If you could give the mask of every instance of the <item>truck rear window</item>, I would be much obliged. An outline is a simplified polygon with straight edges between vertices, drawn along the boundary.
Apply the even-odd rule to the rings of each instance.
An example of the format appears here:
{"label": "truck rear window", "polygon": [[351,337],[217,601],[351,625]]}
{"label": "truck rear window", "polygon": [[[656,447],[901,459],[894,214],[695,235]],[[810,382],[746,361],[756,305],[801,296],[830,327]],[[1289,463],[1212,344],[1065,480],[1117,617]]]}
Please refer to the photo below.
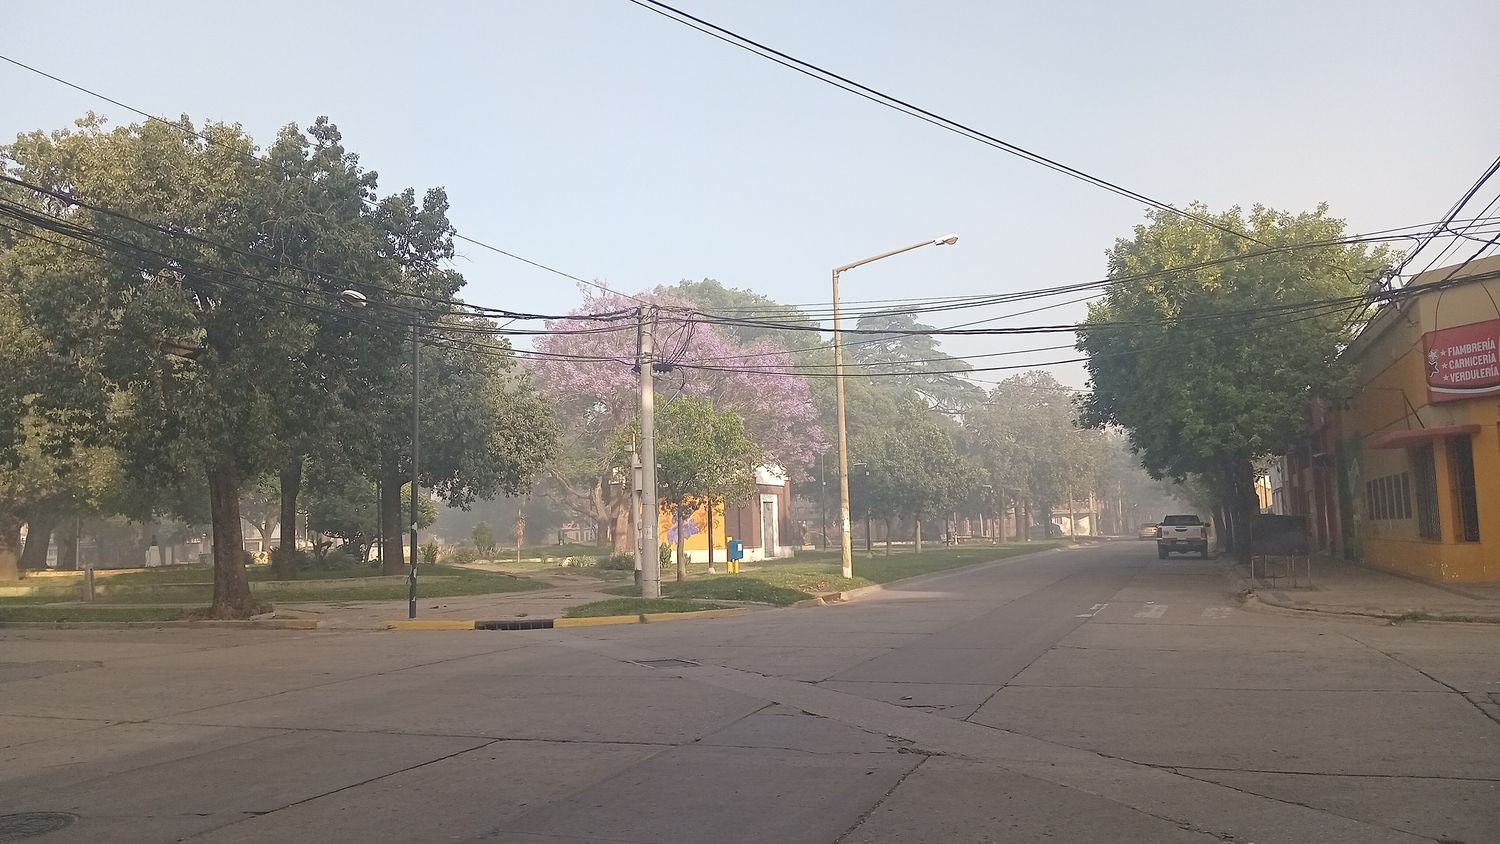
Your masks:
{"label": "truck rear window", "polygon": [[1169,515],[1164,518],[1163,524],[1170,526],[1177,526],[1202,525],[1200,517],[1193,515]]}

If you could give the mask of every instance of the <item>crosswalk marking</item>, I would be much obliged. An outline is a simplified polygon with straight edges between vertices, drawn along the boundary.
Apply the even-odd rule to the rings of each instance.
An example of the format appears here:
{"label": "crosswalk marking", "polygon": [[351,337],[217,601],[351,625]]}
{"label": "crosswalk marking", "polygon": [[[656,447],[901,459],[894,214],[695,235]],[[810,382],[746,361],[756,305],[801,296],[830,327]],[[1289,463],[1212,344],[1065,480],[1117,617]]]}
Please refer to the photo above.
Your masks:
{"label": "crosswalk marking", "polygon": [[1147,602],[1141,611],[1135,613],[1135,617],[1140,618],[1160,618],[1164,616],[1168,608],[1166,604],[1156,604],[1153,602]]}
{"label": "crosswalk marking", "polygon": [[1078,614],[1074,617],[1081,618],[1092,618],[1108,606],[1108,603],[1095,603],[1087,612]]}

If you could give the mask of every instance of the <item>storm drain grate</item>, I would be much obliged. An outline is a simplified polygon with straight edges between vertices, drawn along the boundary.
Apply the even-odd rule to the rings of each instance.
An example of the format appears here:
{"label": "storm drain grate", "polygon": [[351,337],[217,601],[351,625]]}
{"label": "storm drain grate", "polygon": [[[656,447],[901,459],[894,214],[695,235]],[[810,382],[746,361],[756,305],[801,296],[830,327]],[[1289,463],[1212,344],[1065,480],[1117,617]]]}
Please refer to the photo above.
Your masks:
{"label": "storm drain grate", "polygon": [[647,667],[660,668],[697,667],[698,663],[681,659],[669,658],[663,658],[664,659],[637,660],[636,663]]}
{"label": "storm drain grate", "polygon": [[6,815],[0,815],[0,842],[12,841],[40,836],[63,829],[73,824],[78,818],[72,814],[57,812],[31,812]]}

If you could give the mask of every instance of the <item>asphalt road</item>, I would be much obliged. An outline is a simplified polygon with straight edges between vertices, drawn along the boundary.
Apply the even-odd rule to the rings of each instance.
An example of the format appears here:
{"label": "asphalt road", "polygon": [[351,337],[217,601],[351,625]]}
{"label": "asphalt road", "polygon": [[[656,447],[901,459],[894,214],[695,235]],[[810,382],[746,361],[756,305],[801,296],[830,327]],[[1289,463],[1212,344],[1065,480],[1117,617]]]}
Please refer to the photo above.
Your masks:
{"label": "asphalt road", "polygon": [[495,841],[558,844],[569,842],[1320,842],[1446,841],[1491,844],[1500,839],[1500,627],[1403,624],[1247,612],[1234,603],[1216,562],[1156,559],[1151,543],[1122,542],[1020,558],[933,578],[846,604],[705,621],[537,632],[0,631],[0,814],[60,811],[78,819],[35,842]]}

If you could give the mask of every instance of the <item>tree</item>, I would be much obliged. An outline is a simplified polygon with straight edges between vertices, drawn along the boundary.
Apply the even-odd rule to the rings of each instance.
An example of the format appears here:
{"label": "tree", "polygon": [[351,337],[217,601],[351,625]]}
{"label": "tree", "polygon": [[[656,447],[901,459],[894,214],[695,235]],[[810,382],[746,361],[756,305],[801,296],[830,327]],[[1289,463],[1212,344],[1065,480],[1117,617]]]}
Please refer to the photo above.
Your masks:
{"label": "tree", "polygon": [[[492,326],[450,313],[463,277],[442,265],[453,256],[446,195],[436,188],[419,200],[411,189],[373,202],[375,180],[343,148],[336,127],[319,119],[305,136],[289,126],[265,157],[236,126],[148,123],[109,131],[91,115],[74,131],[25,134],[1,153],[9,171],[44,190],[21,194],[22,219],[43,239],[0,243],[25,330],[44,339],[38,368],[78,377],[0,393],[0,450],[15,451],[21,416],[60,407],[43,429],[63,429],[63,445],[104,443],[116,448],[128,473],[150,485],[172,485],[188,470],[208,482],[215,547],[214,616],[242,617],[254,609],[243,565],[240,496],[247,479],[274,473],[279,480],[280,522],[294,526],[302,466],[308,457],[349,457],[384,478],[391,529],[399,532],[399,490],[411,464],[402,466],[402,433],[410,429],[399,385],[409,384],[404,325],[441,323],[425,341],[442,347],[428,358],[432,388],[425,427],[432,438],[420,468],[424,482],[457,507],[480,495],[520,489],[551,452],[552,434],[545,407],[523,374],[511,370],[508,347],[491,339]],[[370,310],[360,315],[340,296],[352,277],[367,281]],[[402,565],[399,540],[388,558],[397,571]],[[476,339],[453,342],[448,330]]]}
{"label": "tree", "polygon": [[[548,323],[557,333],[539,339],[536,351],[548,357],[539,363],[540,375],[567,426],[563,434],[567,457],[550,468],[559,500],[581,516],[594,520],[610,537],[616,554],[630,551],[629,514],[632,493],[628,483],[629,432],[637,425],[638,375],[632,371],[637,355],[635,314],[641,302],[612,294],[585,294],[584,304],[568,319]],[[801,478],[817,453],[826,448],[806,379],[789,374],[790,359],[784,350],[764,342],[740,343],[714,326],[684,319],[692,309],[689,303],[663,292],[636,297],[662,308],[655,334],[658,365],[658,407],[682,395],[709,398],[717,409],[738,414],[750,439],[758,445],[766,460]],[[586,318],[590,314],[614,314],[604,321]]]}
{"label": "tree", "polygon": [[471,536],[476,548],[483,557],[488,558],[493,554],[496,546],[494,534],[488,522],[479,520],[473,527]]}
{"label": "tree", "polygon": [[857,328],[867,330],[890,330],[890,334],[852,335],[844,341],[846,359],[860,366],[859,372],[886,374],[885,381],[921,395],[932,407],[955,414],[984,397],[982,391],[959,376],[972,367],[966,362],[942,352],[938,340],[927,332],[933,327],[919,322],[913,314],[884,312],[862,316],[857,320]]}
{"label": "tree", "polygon": [[657,421],[658,491],[672,511],[677,551],[677,581],[683,581],[686,575],[683,549],[685,522],[698,507],[706,507],[709,513],[722,502],[747,500],[755,488],[754,471],[763,462],[764,452],[746,433],[741,416],[735,413],[715,409],[712,400],[684,395],[659,410]]}
{"label": "tree", "polygon": [[[1152,211],[1129,239],[1118,240],[1109,255],[1111,283],[1103,301],[1091,307],[1077,344],[1087,355],[1092,389],[1083,402],[1084,418],[1089,424],[1121,426],[1152,476],[1179,479],[1198,473],[1208,482],[1225,508],[1224,531],[1232,548],[1248,555],[1245,530],[1255,507],[1253,459],[1290,449],[1303,434],[1305,414],[1312,400],[1343,396],[1349,382],[1349,366],[1338,355],[1350,338],[1360,298],[1388,265],[1385,249],[1338,245],[1345,223],[1328,216],[1326,206],[1295,215],[1256,206],[1246,215],[1238,207],[1214,216],[1200,204],[1191,210],[1259,243],[1233,237],[1170,213]],[[1139,277],[1186,266],[1195,268]]]}
{"label": "tree", "polygon": [[[1038,370],[1011,376],[992,389],[984,402],[965,415],[965,426],[973,439],[976,459],[998,497],[1009,498],[1041,508],[1049,525],[1053,507],[1059,502],[1091,487],[1092,457],[1095,451],[1091,441],[1099,438],[1096,432],[1082,430],[1078,422],[1076,401],[1071,391],[1048,372]],[[1024,536],[1029,525],[1018,525]]]}
{"label": "tree", "polygon": [[[312,462],[308,466],[304,499],[307,509],[308,528],[314,532],[338,539],[351,548],[355,559],[364,560],[369,557],[369,550],[378,539],[380,521],[375,483],[347,466],[328,466],[320,462]],[[437,519],[437,506],[429,496],[419,495],[418,525],[421,529],[429,526]],[[410,493],[409,482],[400,492],[404,497]]]}
{"label": "tree", "polygon": [[[420,482],[448,506],[464,509],[476,501],[523,492],[553,457],[558,449],[554,411],[537,389],[531,375],[516,363],[507,344],[478,332],[461,344],[444,343],[423,352]],[[400,574],[404,559],[401,541],[403,526],[401,485],[410,472],[409,448],[398,447],[410,434],[409,407],[384,417],[382,424],[390,433],[390,442],[380,462],[384,519],[388,531],[384,546],[385,573]],[[454,324],[471,329],[492,330],[494,325],[484,320],[453,320]]]}
{"label": "tree", "polygon": [[911,397],[905,401],[887,427],[869,432],[850,447],[851,457],[866,465],[857,476],[851,472],[851,481],[858,477],[860,482],[851,484],[851,505],[857,505],[865,512],[888,519],[894,516],[911,517],[914,525],[915,551],[922,550],[922,524],[925,519],[952,507],[977,481],[975,469],[959,452],[952,434],[939,420],[936,413],[921,400]]}

